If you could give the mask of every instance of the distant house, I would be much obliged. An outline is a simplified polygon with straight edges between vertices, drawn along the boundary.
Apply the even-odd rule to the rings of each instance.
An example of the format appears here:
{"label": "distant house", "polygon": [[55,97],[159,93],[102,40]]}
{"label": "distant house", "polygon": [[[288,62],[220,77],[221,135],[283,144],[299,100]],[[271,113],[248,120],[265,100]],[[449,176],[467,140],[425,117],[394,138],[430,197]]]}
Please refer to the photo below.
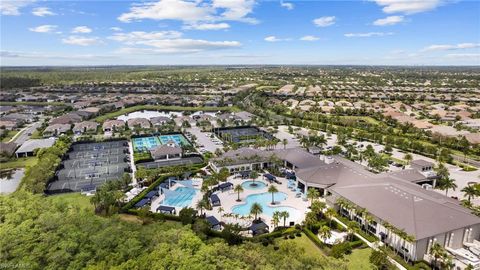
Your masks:
{"label": "distant house", "polygon": [[121,120],[108,120],[103,123],[102,128],[104,132],[108,132],[117,131],[125,128],[125,122]]}
{"label": "distant house", "polygon": [[71,125],[69,124],[52,124],[54,125],[49,125],[43,132],[43,136],[46,137],[54,136],[58,136],[62,134],[66,134],[71,128]]}
{"label": "distant house", "polygon": [[73,129],[73,132],[76,134],[82,134],[88,132],[93,132],[97,130],[98,124],[97,122],[89,121],[82,121],[84,122],[76,123]]}
{"label": "distant house", "polygon": [[50,124],[72,124],[77,123],[82,121],[82,117],[76,114],[74,114],[70,113],[53,119],[50,122]]}
{"label": "distant house", "polygon": [[168,117],[162,116],[157,116],[159,117],[154,117],[150,119],[151,124],[154,126],[160,126],[165,124],[171,121],[172,120]]}
{"label": "distant house", "polygon": [[8,157],[12,156],[15,151],[17,147],[17,144],[13,142],[6,143],[2,142],[0,142],[0,156]]}
{"label": "distant house", "polygon": [[17,158],[20,157],[33,156],[36,149],[46,148],[50,147],[54,144],[56,139],[54,138],[49,138],[45,139],[32,139],[28,140],[25,142],[15,151]]}
{"label": "distant house", "polygon": [[150,128],[150,123],[148,119],[144,118],[132,118],[127,121],[128,125],[129,128],[132,129],[136,127],[138,127],[146,129]]}
{"label": "distant house", "polygon": [[166,144],[159,146],[150,150],[151,155],[154,160],[165,160],[180,159],[182,155],[182,149],[179,147]]}
{"label": "distant house", "polygon": [[477,145],[475,144],[480,144],[480,133],[469,133],[464,135],[467,141],[472,144]]}
{"label": "distant house", "polygon": [[0,120],[0,128],[2,128],[2,127],[8,130],[11,130],[17,128],[18,126],[17,122],[9,120]]}
{"label": "distant house", "polygon": [[80,111],[91,113],[91,114],[96,115],[100,112],[101,109],[97,107],[89,107],[79,110]]}

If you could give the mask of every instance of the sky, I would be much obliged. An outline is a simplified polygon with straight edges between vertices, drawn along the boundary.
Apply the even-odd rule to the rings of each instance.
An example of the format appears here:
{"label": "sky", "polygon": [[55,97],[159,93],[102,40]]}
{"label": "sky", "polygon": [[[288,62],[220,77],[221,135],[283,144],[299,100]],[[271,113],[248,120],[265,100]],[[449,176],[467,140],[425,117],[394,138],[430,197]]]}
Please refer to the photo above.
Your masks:
{"label": "sky", "polygon": [[78,1],[0,0],[0,66],[93,65],[260,65],[264,64],[293,65],[480,65],[480,0],[393,0],[319,1],[201,0],[169,0],[135,1],[109,0],[100,1],[88,0]]}

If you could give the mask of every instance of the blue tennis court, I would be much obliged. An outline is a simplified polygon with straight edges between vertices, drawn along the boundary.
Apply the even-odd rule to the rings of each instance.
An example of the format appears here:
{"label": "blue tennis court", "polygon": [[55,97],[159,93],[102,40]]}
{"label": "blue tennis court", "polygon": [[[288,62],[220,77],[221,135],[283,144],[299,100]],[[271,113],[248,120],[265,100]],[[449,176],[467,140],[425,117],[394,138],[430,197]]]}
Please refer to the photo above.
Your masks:
{"label": "blue tennis court", "polygon": [[191,145],[182,134],[175,134],[171,135],[165,135],[134,138],[132,140],[134,152],[145,152],[150,150],[156,147],[161,145],[166,144],[170,141],[173,141],[177,146],[186,145]]}

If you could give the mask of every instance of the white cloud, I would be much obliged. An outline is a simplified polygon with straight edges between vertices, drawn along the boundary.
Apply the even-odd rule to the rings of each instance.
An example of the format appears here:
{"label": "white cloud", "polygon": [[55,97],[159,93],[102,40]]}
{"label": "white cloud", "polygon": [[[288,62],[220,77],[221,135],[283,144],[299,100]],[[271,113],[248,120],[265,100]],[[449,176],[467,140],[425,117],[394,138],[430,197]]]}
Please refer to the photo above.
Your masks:
{"label": "white cloud", "polygon": [[40,33],[52,33],[57,27],[57,25],[40,25],[40,26],[29,28],[30,31]]}
{"label": "white cloud", "polygon": [[78,26],[72,29],[72,33],[82,33],[80,34],[91,33],[92,31],[92,29],[86,26]]}
{"label": "white cloud", "polygon": [[478,62],[479,60],[480,62],[480,53],[465,53],[461,54],[447,54],[446,56],[447,58],[460,59],[473,60]]}
{"label": "white cloud", "polygon": [[278,38],[275,36],[268,36],[263,39],[268,42],[272,42],[287,41],[291,39],[287,38]]}
{"label": "white cloud", "polygon": [[213,7],[224,11],[220,15],[219,21],[220,20],[242,21],[252,23],[257,23],[257,19],[247,17],[252,11],[255,4],[255,0],[213,0]]}
{"label": "white cloud", "polygon": [[446,0],[374,0],[377,4],[383,7],[382,11],[388,14],[394,13],[398,13],[411,14],[423,12],[435,9],[437,7],[446,3]]}
{"label": "white cloud", "polygon": [[194,23],[196,24],[186,25],[182,28],[184,29],[195,30],[221,30],[230,28],[230,25],[226,23],[204,23],[198,24]]}
{"label": "white cloud", "polygon": [[422,49],[423,52],[434,51],[456,50],[466,49],[479,48],[480,48],[480,43],[460,43],[458,44],[437,44],[431,45]]}
{"label": "white cloud", "polygon": [[44,17],[45,16],[50,16],[57,15],[56,13],[52,12],[49,8],[45,7],[37,7],[32,10],[32,14],[36,16]]}
{"label": "white cloud", "polygon": [[347,33],[343,35],[346,37],[350,37],[348,38],[355,37],[371,37],[386,36],[393,35],[393,33],[391,32],[369,32],[365,33]]}
{"label": "white cloud", "polygon": [[394,25],[404,21],[404,16],[388,16],[388,17],[381,19],[377,19],[377,20],[372,23],[377,26],[381,26]]}
{"label": "white cloud", "polygon": [[315,41],[319,40],[319,38],[315,36],[309,35],[305,36],[304,36],[300,38],[300,40],[305,41]]}
{"label": "white cloud", "polygon": [[110,27],[110,30],[118,32],[123,30],[121,29],[123,28],[118,27]]}
{"label": "white cloud", "polygon": [[281,1],[280,3],[281,7],[288,9],[286,10],[290,10],[294,9],[294,7],[293,3],[289,3]]}
{"label": "white cloud", "polygon": [[[133,53],[148,54],[175,53],[193,53],[211,50],[226,49],[240,47],[241,43],[234,41],[212,41],[191,39],[181,38],[183,33],[176,31],[156,31],[150,32],[134,31],[136,32],[122,33],[116,33],[108,38],[122,43],[129,46],[120,50],[123,53],[129,52]],[[145,46],[151,47],[146,49]],[[139,47],[131,47],[135,46]]]}
{"label": "white cloud", "polygon": [[76,36],[70,36],[66,38],[64,38],[62,39],[62,43],[72,45],[84,46],[88,46],[92,45],[99,44],[101,43],[100,39],[96,37],[92,37]]}
{"label": "white cloud", "polygon": [[0,51],[0,56],[7,58],[16,58],[39,59],[63,59],[67,60],[78,59],[84,59],[113,58],[113,56],[98,55],[88,54],[54,54],[42,52],[31,52],[11,51]]}
{"label": "white cloud", "polygon": [[24,8],[24,7],[29,5],[34,2],[36,1],[32,0],[2,0],[0,3],[0,14],[5,15],[10,15],[17,16],[21,14],[20,9]]}
{"label": "white cloud", "polygon": [[131,47],[123,48],[117,51],[117,53],[128,54],[151,54],[174,53],[196,53],[204,51],[213,50],[217,50],[235,48],[240,47],[241,43],[234,41],[209,41],[205,40],[185,39],[163,39],[159,40],[142,40],[135,43],[145,45],[152,47],[153,48],[147,48]]}
{"label": "white cloud", "polygon": [[325,16],[323,17],[317,18],[313,20],[313,23],[318,27],[326,27],[335,24],[336,17],[334,16]]}
{"label": "white cloud", "polygon": [[121,14],[118,19],[123,22],[129,22],[147,19],[158,20],[178,20],[183,22],[189,26],[196,22],[209,23],[221,21],[240,21],[252,23],[258,22],[253,18],[246,17],[252,12],[255,0],[213,0],[212,2],[200,0],[193,1],[181,0],[157,0],[159,1],[139,4],[134,5],[130,8],[129,12]]}
{"label": "white cloud", "polygon": [[176,31],[157,31],[151,32],[136,31],[128,33],[116,33],[108,38],[116,41],[123,42],[128,45],[137,44],[142,41],[149,40],[175,39],[181,37],[183,33]]}

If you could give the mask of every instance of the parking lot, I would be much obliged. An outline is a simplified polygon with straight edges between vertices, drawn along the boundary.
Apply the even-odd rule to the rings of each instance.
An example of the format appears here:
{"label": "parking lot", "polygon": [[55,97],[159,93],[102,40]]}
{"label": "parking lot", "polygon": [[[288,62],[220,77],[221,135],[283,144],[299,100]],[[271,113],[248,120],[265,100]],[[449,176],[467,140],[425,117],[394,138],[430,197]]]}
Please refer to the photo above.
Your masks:
{"label": "parking lot", "polygon": [[[212,133],[208,132],[204,132],[200,130],[200,128],[196,126],[192,126],[192,127],[187,129],[187,132],[191,133],[193,135],[197,138],[196,142],[198,147],[197,148],[200,153],[212,152],[213,153],[218,149],[223,149],[223,144],[219,139],[214,136],[213,138],[211,137]],[[187,134],[187,138],[191,141],[192,141],[191,137]]]}
{"label": "parking lot", "polygon": [[47,192],[51,193],[72,192],[77,192],[82,190],[95,188],[103,184],[107,181],[120,179],[124,173],[130,171],[128,145],[127,141],[109,141],[111,142],[83,143],[73,144],[66,156],[66,159],[61,162],[60,169],[56,172],[54,181],[50,183],[47,188]]}

